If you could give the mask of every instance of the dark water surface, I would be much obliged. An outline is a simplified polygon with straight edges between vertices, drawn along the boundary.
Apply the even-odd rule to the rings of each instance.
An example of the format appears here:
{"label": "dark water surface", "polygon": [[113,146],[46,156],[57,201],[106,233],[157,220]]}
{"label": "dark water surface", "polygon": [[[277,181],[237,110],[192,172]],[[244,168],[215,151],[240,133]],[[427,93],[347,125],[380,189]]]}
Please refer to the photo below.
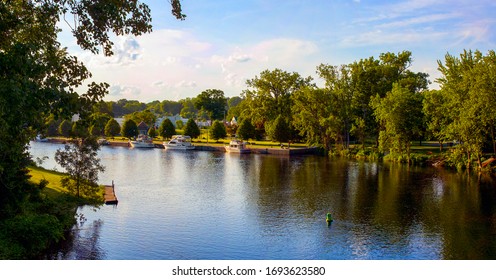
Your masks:
{"label": "dark water surface", "polygon": [[[119,206],[103,206],[99,209],[84,207],[78,211],[88,220],[74,230],[74,237],[53,257],[61,259],[111,259],[115,260],[194,259],[308,259],[312,260],[339,259],[496,259],[496,187],[491,178],[456,173],[440,169],[409,167],[384,163],[345,161],[312,156],[298,157],[278,157],[267,155],[239,155],[194,151],[139,150],[120,147],[103,147],[99,154],[107,171],[100,175],[100,184],[110,184],[114,179]],[[48,156],[43,166],[49,169],[57,168],[52,156],[61,145],[32,142],[31,151],[33,158]],[[329,211],[333,213],[334,221],[328,228],[324,215]]]}

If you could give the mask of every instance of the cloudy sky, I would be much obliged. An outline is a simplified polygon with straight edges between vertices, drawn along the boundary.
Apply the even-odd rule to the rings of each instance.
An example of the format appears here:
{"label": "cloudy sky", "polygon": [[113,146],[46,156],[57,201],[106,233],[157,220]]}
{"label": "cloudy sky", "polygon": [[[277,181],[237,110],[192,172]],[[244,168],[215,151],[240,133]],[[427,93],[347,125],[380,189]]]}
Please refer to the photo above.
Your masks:
{"label": "cloudy sky", "polygon": [[[61,34],[62,43],[72,52],[82,59],[93,74],[93,81],[107,81],[111,86],[107,100],[134,99],[144,102],[156,100],[176,100],[195,96],[207,89],[222,89],[227,97],[238,96],[246,87],[245,81],[259,75],[262,70],[279,68],[291,72],[297,72],[306,77],[311,76],[319,83],[315,72],[317,65],[324,63],[334,65],[346,64],[373,56],[377,58],[381,53],[408,50],[412,52],[413,62],[411,70],[427,72],[433,82],[438,77],[437,60],[443,60],[446,54],[459,55],[464,49],[479,50],[485,53],[496,46],[496,0],[435,0],[386,1],[346,0],[182,0],[183,11],[187,16],[186,21],[178,21],[170,14],[170,6],[167,0],[147,0],[152,12],[154,32],[138,37],[115,37],[114,57],[108,58],[79,50],[70,35]],[[431,88],[438,88],[434,82]]]}

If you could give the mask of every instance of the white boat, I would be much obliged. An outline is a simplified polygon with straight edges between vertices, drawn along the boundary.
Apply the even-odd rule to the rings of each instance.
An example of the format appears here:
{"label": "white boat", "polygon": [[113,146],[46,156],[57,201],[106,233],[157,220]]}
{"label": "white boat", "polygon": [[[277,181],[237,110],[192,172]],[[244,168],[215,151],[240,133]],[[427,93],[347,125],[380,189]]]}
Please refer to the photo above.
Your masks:
{"label": "white boat", "polygon": [[174,135],[169,142],[164,142],[163,144],[165,148],[165,149],[172,150],[190,150],[195,149],[195,147],[191,142],[191,138],[190,136],[180,135]]}
{"label": "white boat", "polygon": [[231,153],[237,153],[244,154],[251,153],[251,151],[250,149],[246,147],[246,143],[241,140],[235,139],[234,139],[230,141],[229,145],[225,146],[225,148],[226,152]]}
{"label": "white boat", "polygon": [[152,138],[149,137],[145,135],[139,135],[137,139],[133,141],[130,141],[130,143],[131,147],[136,148],[154,148],[155,146],[153,143]]}

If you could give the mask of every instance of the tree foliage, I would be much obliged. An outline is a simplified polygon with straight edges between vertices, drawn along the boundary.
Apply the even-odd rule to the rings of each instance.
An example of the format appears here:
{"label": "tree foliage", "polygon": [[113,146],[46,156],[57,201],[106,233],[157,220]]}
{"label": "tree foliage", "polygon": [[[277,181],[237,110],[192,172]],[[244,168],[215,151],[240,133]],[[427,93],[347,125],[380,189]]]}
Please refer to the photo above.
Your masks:
{"label": "tree foliage", "polygon": [[465,50],[459,57],[447,54],[444,62],[438,61],[438,68],[442,75],[438,80],[442,88],[440,92],[444,98],[446,111],[444,112],[449,120],[447,125],[440,131],[445,138],[459,141],[462,143],[456,147],[466,154],[466,165],[468,169],[474,156],[480,169],[482,162],[482,156],[484,145],[487,138],[491,139],[491,143],[493,147],[493,151],[496,151],[496,146],[494,142],[494,134],[496,119],[493,109],[496,105],[496,87],[495,83],[496,75],[496,56],[494,51],[489,51],[485,56],[479,51],[474,52]]}
{"label": "tree foliage", "polygon": [[137,125],[132,119],[127,119],[123,124],[121,128],[121,134],[122,136],[130,139],[134,137],[138,136],[139,133]]}
{"label": "tree foliage", "polygon": [[206,112],[210,120],[218,120],[223,119],[224,115],[226,112],[227,101],[222,90],[216,89],[207,89],[198,95],[195,99],[194,104],[196,109],[200,111],[201,110]]}
{"label": "tree foliage", "polygon": [[64,137],[70,137],[72,129],[72,124],[71,122],[67,120],[63,120],[60,124],[58,130],[59,135],[60,135]]}
{"label": "tree foliage", "polygon": [[269,124],[267,131],[268,136],[270,137],[272,141],[276,141],[280,143],[284,142],[288,142],[291,138],[291,134],[289,124],[287,120],[282,116],[278,116],[274,121]]}
{"label": "tree foliage", "polygon": [[292,94],[302,88],[311,84],[312,77],[303,78],[296,72],[290,73],[280,69],[276,69],[271,71],[267,70],[261,72],[260,77],[256,76],[255,78],[251,79],[246,82],[249,89],[244,91],[242,95],[246,102],[245,107],[242,113],[242,117],[251,119],[257,128],[263,128],[267,122],[272,122],[280,115],[291,117]]}
{"label": "tree foliage", "polygon": [[384,150],[389,149],[392,155],[397,155],[406,154],[408,162],[410,159],[410,153],[411,141],[420,136],[423,129],[424,120],[423,111],[421,106],[423,97],[420,93],[411,92],[409,88],[402,87],[400,84],[395,84],[392,90],[383,98],[376,96],[371,102],[374,109],[374,114],[378,122],[382,125],[384,129],[380,131],[379,141],[380,147]]}
{"label": "tree foliage", "polygon": [[196,123],[193,119],[189,119],[186,124],[184,130],[184,135],[190,136],[192,138],[196,138],[200,136],[200,130],[197,124]]}
{"label": "tree foliage", "polygon": [[255,128],[249,119],[244,119],[239,126],[237,133],[238,137],[243,140],[254,139],[255,137]]}
{"label": "tree foliage", "polygon": [[116,120],[112,118],[107,123],[105,127],[105,135],[109,137],[114,137],[118,135],[120,133],[121,129],[120,125],[119,124]]}
{"label": "tree foliage", "polygon": [[217,120],[215,121],[214,121],[211,128],[209,132],[211,138],[217,141],[218,139],[225,138],[227,135],[226,129],[223,123],[222,123]]}
{"label": "tree foliage", "polygon": [[165,139],[170,138],[177,133],[174,126],[170,120],[171,119],[165,118],[164,119],[159,127],[158,131],[158,135],[159,135]]}
{"label": "tree foliage", "polygon": [[84,138],[86,139],[74,140],[69,143],[70,144],[65,145],[64,150],[59,149],[55,154],[55,158],[56,162],[65,169],[68,175],[62,179],[62,184],[67,187],[69,191],[73,193],[78,197],[83,197],[101,200],[101,196],[100,189],[97,182],[98,180],[98,173],[104,171],[104,167],[100,164],[100,160],[97,156],[97,154],[99,147],[94,138]]}

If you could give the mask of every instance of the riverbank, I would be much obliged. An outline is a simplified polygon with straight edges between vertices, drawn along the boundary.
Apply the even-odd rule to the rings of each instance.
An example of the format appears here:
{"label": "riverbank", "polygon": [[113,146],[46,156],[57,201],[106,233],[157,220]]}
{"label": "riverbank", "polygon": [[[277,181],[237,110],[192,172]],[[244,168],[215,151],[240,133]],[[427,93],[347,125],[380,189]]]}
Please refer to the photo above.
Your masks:
{"label": "riverbank", "polygon": [[96,201],[76,197],[68,192],[68,190],[61,185],[60,180],[64,175],[63,173],[32,166],[27,171],[30,178],[25,187],[25,191],[29,193],[28,199],[21,204],[16,216],[0,221],[0,259],[6,259],[10,260],[21,259],[42,259],[46,251],[66,239],[71,229],[77,223],[76,209],[82,205],[97,205]]}
{"label": "riverbank", "polygon": [[[269,144],[257,144],[256,142],[252,143],[250,141],[247,147],[255,154],[267,154],[284,156],[303,155],[312,155],[317,153],[318,149],[314,147],[308,147],[300,145],[293,145],[289,148],[286,146],[283,148],[275,144],[267,145]],[[226,152],[224,147],[229,143],[224,141],[215,143],[210,142],[196,141],[192,144],[195,145],[195,150],[198,151]],[[108,145],[118,147],[130,147],[130,143],[126,140],[108,140]],[[63,144],[67,143],[68,139],[62,138],[49,138],[48,142],[52,143],[56,143]],[[164,149],[163,141],[154,141],[155,147],[157,148]]]}

